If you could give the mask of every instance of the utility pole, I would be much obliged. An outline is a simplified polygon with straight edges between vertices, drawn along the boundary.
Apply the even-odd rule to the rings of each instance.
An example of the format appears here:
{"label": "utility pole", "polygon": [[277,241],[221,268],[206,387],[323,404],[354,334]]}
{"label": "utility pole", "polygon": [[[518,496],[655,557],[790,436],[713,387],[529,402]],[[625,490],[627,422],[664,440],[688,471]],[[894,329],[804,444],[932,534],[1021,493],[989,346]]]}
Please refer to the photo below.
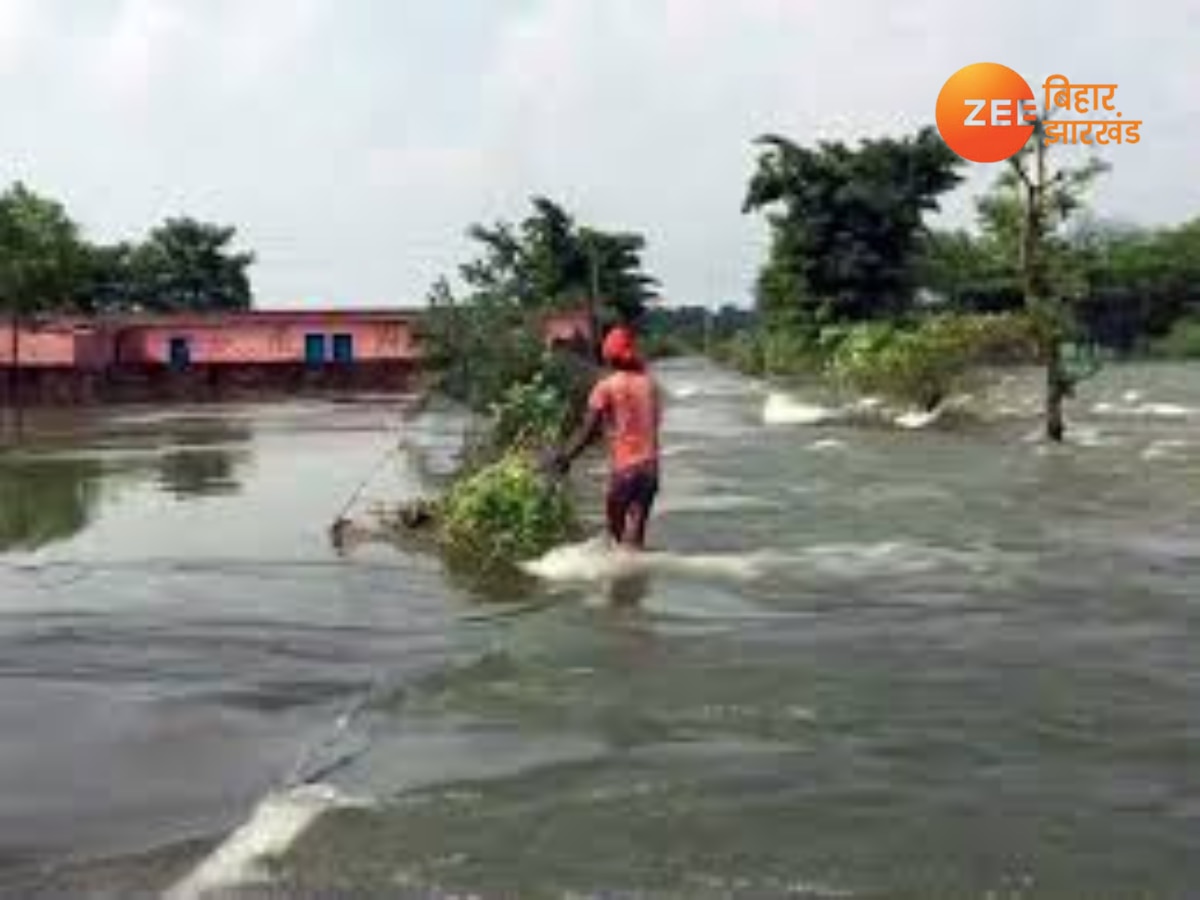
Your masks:
{"label": "utility pole", "polygon": [[588,241],[589,272],[590,278],[588,301],[589,326],[591,333],[591,349],[594,362],[599,363],[601,359],[601,340],[599,330],[598,310],[599,294],[599,278],[598,263],[594,241]]}

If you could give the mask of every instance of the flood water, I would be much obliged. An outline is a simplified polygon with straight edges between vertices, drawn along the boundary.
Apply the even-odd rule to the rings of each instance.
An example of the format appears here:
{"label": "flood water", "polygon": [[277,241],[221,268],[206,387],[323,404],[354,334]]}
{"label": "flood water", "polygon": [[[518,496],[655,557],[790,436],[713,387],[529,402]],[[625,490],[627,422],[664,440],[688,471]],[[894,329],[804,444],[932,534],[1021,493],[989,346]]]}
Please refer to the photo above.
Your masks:
{"label": "flood water", "polygon": [[30,439],[0,455],[0,895],[18,897],[814,897],[1175,898],[1200,896],[1200,370],[1169,366],[1113,367],[1080,390],[1068,446],[1049,449],[1036,440],[1036,380],[1008,375],[966,421],[888,425],[799,386],[784,392],[688,361],[662,367],[670,397],[664,489],[641,608],[613,610],[591,549],[561,553],[523,595],[487,599],[416,550],[368,542],[337,553],[326,530],[341,505],[388,448],[404,443],[372,481],[356,512],[423,492],[452,466],[463,420],[451,410],[415,410],[398,401],[69,412],[33,417]]}

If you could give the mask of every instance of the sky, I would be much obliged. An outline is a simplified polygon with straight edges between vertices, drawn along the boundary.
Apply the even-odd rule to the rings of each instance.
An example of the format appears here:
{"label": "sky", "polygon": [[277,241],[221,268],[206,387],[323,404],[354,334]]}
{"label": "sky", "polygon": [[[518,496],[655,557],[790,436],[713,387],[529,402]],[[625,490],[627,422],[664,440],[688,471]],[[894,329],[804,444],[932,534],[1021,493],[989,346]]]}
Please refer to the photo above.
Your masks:
{"label": "sky", "polygon": [[[1200,0],[968,3],[958,0],[248,0],[0,0],[0,182],[19,180],[64,202],[92,239],[135,238],[167,216],[185,214],[238,227],[241,245],[258,256],[252,275],[258,306],[419,306],[438,275],[452,274],[471,250],[464,231],[472,222],[520,219],[533,195],[551,196],[589,225],[642,232],[650,242],[647,261],[670,303],[747,303],[766,242],[763,219],[740,212],[759,134],[780,133],[802,143],[904,134],[932,122],[940,87],[959,67],[979,61],[1003,62],[1036,87],[1051,73],[1077,82],[1117,83],[1117,109],[1144,122],[1140,144],[1105,149],[1113,168],[1096,190],[1096,215],[1147,224],[1169,224],[1200,215]],[[973,198],[997,173],[996,166],[971,166],[966,183],[945,203],[939,224],[969,225]]]}

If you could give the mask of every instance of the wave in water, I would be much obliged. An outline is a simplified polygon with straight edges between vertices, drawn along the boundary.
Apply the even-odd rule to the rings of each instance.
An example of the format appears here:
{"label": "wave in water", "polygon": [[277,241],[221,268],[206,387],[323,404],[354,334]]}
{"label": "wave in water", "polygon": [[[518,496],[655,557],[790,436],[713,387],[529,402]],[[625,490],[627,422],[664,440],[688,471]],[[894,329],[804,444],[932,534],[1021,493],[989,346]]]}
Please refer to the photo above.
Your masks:
{"label": "wave in water", "polygon": [[[1178,404],[1159,402],[1135,402],[1141,396],[1134,391],[1126,395],[1124,403],[1098,402],[1092,408],[1092,414],[1101,416],[1140,417],[1144,418],[1183,419],[1196,415],[1200,410]],[[1134,397],[1134,401],[1129,400]]]}
{"label": "wave in water", "polygon": [[781,504],[777,501],[746,494],[726,493],[713,493],[666,498],[655,507],[659,513],[687,513],[776,510],[781,508]]}
{"label": "wave in water", "polygon": [[766,399],[762,413],[762,419],[765,425],[817,425],[830,423],[844,419],[844,411],[819,405],[799,401],[783,393],[773,392]]}
{"label": "wave in water", "polygon": [[818,544],[793,552],[762,550],[740,554],[687,554],[657,551],[638,553],[610,547],[605,540],[596,540],[560,547],[523,566],[525,572],[548,582],[569,584],[594,583],[637,576],[658,575],[707,581],[716,580],[748,582],[781,572],[840,579],[868,578],[949,570],[980,572],[991,570],[1000,561],[991,549],[961,549],[894,541]]}
{"label": "wave in water", "polygon": [[555,548],[540,558],[524,564],[523,569],[529,574],[548,582],[563,583],[591,583],[654,574],[709,580],[747,581],[760,577],[779,561],[779,557],[769,552],[722,555],[718,554],[690,555],[658,551],[635,552],[612,547],[603,538]]}
{"label": "wave in water", "polygon": [[769,426],[816,426],[836,423],[890,425],[907,430],[920,430],[930,427],[940,421],[947,408],[943,406],[931,411],[890,409],[878,398],[870,397],[862,398],[849,405],[838,407],[831,407],[799,400],[782,392],[774,392],[768,395],[762,410],[762,422]]}
{"label": "wave in water", "polygon": [[258,806],[249,820],[236,830],[188,875],[165,894],[166,900],[203,900],[207,897],[222,896],[236,889],[263,885],[270,881],[261,867],[262,860],[284,854],[313,822],[325,813],[337,809],[370,807],[368,802],[347,797],[328,785],[307,785],[282,793],[269,795]]}
{"label": "wave in water", "polygon": [[918,430],[926,428],[936,423],[942,417],[943,409],[940,407],[931,411],[911,411],[900,414],[893,420],[896,425],[907,430]]}

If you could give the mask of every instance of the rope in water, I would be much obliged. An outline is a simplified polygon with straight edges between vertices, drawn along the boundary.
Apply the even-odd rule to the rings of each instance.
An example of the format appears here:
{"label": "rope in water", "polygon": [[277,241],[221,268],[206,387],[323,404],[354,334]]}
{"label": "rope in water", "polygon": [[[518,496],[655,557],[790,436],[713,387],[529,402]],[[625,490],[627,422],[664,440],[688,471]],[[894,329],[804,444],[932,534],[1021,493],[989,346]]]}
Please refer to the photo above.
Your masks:
{"label": "rope in water", "polygon": [[400,447],[394,446],[389,448],[356,487],[334,521],[335,527],[347,521],[347,516],[361,498],[368,487],[383,468],[399,451]]}

